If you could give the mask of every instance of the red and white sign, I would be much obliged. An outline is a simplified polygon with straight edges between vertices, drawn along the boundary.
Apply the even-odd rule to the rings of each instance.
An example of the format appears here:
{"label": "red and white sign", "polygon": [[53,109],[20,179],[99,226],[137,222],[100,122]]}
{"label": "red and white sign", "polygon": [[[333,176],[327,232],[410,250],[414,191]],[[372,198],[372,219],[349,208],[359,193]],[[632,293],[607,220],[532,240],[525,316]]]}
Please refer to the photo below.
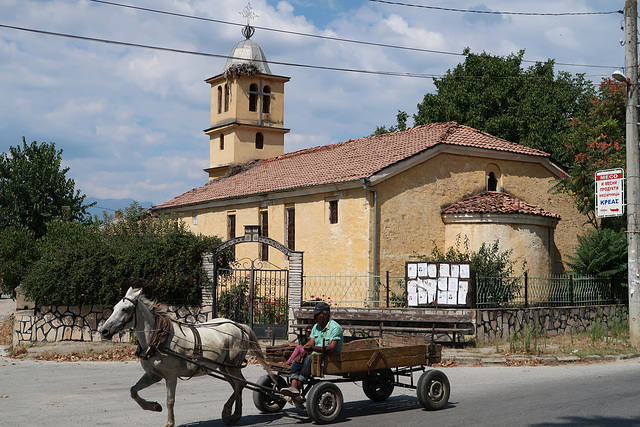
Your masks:
{"label": "red and white sign", "polygon": [[622,168],[616,169],[597,171],[595,178],[596,204],[596,213],[597,217],[604,217],[619,216],[624,214],[624,172]]}

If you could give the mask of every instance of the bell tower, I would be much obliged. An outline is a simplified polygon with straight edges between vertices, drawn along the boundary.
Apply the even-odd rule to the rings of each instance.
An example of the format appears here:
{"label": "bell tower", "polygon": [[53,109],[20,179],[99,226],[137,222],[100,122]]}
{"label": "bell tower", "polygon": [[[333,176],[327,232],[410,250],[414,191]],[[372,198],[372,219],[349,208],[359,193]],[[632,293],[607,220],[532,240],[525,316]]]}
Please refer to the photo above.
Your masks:
{"label": "bell tower", "polygon": [[249,24],[249,19],[256,17],[248,5],[242,13],[247,19],[247,24],[242,31],[245,40],[239,43],[233,48],[221,73],[205,81],[211,85],[211,126],[204,131],[210,138],[210,157],[209,168],[205,169],[211,180],[225,175],[231,165],[255,160],[275,157],[284,153],[284,136],[289,130],[284,127],[284,85],[290,78],[272,74],[262,48],[251,39],[255,31]]}

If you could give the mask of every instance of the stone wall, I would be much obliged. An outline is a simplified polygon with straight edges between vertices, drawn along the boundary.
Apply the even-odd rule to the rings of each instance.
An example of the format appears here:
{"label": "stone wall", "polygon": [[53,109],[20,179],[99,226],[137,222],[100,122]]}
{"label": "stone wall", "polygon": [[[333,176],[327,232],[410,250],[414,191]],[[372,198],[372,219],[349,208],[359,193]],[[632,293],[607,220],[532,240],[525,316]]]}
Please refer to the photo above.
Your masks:
{"label": "stone wall", "polygon": [[[112,308],[106,309],[100,306],[42,306],[39,311],[33,310],[21,310],[14,312],[13,345],[28,344],[39,342],[72,341],[100,341],[101,339],[98,329],[108,318],[112,312]],[[213,319],[211,305],[202,307],[198,306],[185,307],[181,306],[168,306],[168,310],[180,321],[187,323],[198,323]],[[133,342],[133,337],[129,331],[125,331],[113,337],[114,342]]]}
{"label": "stone wall", "polygon": [[502,340],[509,340],[512,333],[523,333],[526,324],[548,336],[555,336],[570,332],[581,332],[588,331],[599,312],[601,312],[603,326],[608,327],[628,321],[628,305],[598,305],[596,306],[525,308],[515,309],[488,309],[476,310],[476,336],[481,341],[497,339]]}

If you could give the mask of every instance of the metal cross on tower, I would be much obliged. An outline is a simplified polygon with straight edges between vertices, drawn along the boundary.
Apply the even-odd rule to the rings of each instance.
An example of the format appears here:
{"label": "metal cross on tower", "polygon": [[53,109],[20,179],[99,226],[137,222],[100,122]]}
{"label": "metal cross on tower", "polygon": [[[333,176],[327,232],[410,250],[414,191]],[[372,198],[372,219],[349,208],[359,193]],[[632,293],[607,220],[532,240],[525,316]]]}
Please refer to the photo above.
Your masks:
{"label": "metal cross on tower", "polygon": [[253,34],[254,34],[255,30],[250,24],[251,20],[256,18],[259,16],[253,12],[253,9],[249,1],[242,12],[238,13],[247,19],[247,25],[243,28],[242,32],[246,39],[250,39]]}

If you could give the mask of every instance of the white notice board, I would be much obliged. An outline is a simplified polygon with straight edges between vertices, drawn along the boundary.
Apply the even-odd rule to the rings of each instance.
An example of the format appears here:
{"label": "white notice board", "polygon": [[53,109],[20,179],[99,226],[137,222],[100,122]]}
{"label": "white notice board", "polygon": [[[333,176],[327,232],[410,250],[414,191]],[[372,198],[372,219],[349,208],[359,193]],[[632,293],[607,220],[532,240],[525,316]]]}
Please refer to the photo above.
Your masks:
{"label": "white notice board", "polygon": [[472,269],[470,263],[444,262],[425,262],[407,262],[405,270],[407,303],[407,307],[434,306],[471,306],[472,299],[473,281]]}

